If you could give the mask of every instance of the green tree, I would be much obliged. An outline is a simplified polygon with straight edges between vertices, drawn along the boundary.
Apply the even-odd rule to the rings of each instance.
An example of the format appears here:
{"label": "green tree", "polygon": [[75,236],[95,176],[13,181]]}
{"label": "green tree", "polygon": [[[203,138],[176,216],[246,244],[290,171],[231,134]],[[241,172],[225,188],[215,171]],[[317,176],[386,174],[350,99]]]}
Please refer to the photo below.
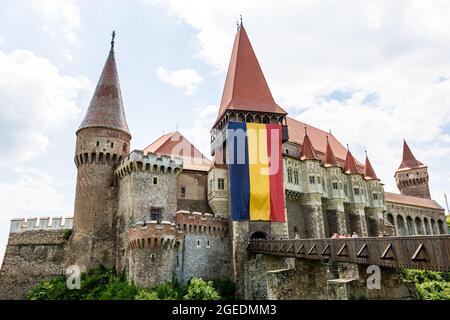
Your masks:
{"label": "green tree", "polygon": [[192,278],[188,286],[186,295],[184,297],[185,300],[220,300],[221,297],[214,287],[212,281],[205,281],[200,278]]}
{"label": "green tree", "polygon": [[437,272],[426,270],[405,269],[403,272],[403,276],[405,280],[411,281],[415,283],[416,288],[419,298],[423,300],[450,300],[450,272]]}

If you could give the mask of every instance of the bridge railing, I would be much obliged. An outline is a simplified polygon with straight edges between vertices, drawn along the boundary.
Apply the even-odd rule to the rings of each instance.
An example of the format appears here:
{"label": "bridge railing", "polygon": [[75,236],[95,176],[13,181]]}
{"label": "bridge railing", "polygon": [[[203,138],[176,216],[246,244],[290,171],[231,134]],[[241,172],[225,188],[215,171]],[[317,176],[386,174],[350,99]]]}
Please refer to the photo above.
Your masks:
{"label": "bridge railing", "polygon": [[250,240],[248,247],[248,252],[306,259],[323,260],[361,264],[374,265],[399,269],[408,268],[424,269],[438,271],[450,271],[450,235],[437,235],[435,236],[382,237],[378,238],[352,238],[330,239],[270,240]]}

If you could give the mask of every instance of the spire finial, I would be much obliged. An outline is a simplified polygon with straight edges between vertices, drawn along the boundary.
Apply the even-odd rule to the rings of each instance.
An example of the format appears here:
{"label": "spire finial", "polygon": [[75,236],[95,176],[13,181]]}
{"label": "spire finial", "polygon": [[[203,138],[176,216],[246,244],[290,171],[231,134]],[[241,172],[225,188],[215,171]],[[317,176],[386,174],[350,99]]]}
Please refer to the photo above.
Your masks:
{"label": "spire finial", "polygon": [[240,14],[240,24],[242,27],[243,23],[242,14],[241,16]]}
{"label": "spire finial", "polygon": [[349,152],[349,144],[347,142],[346,146],[347,144],[347,149]]}
{"label": "spire finial", "polygon": [[112,32],[111,48],[111,52],[112,51],[114,50],[114,46],[115,36],[116,34],[114,30]]}
{"label": "spire finial", "polygon": [[328,135],[326,135],[327,144],[329,142],[328,137]]}
{"label": "spire finial", "polygon": [[307,127],[305,126],[304,125],[305,135],[307,135]]}

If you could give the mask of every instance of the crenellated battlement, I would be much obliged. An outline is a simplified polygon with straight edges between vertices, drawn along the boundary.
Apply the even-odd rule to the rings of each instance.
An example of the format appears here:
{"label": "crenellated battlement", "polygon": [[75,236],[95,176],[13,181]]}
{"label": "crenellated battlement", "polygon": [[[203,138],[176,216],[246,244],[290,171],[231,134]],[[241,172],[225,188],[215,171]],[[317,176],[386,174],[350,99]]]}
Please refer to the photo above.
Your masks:
{"label": "crenellated battlement", "polygon": [[212,214],[208,213],[193,212],[181,210],[176,213],[177,228],[182,231],[186,234],[200,234],[221,237],[225,236],[227,232],[227,220],[218,217],[214,217]]}
{"label": "crenellated battlement", "polygon": [[52,230],[73,229],[73,217],[66,217],[63,222],[63,217],[54,217],[50,218],[46,217],[37,218],[33,217],[31,218],[20,218],[12,219],[10,227],[10,233],[21,233],[26,231],[45,230]]}
{"label": "crenellated battlement", "polygon": [[177,229],[175,224],[167,221],[162,221],[160,224],[155,221],[147,221],[145,222],[141,221],[134,224],[128,231],[129,246],[132,250],[135,249],[151,248],[176,249],[180,244],[183,233]]}
{"label": "crenellated battlement", "polygon": [[137,171],[154,173],[169,174],[173,174],[175,175],[181,172],[183,163],[182,159],[177,157],[173,158],[163,155],[159,156],[154,153],[147,153],[145,156],[143,150],[135,150],[122,159],[118,167],[115,171],[115,176],[120,179],[127,175]]}

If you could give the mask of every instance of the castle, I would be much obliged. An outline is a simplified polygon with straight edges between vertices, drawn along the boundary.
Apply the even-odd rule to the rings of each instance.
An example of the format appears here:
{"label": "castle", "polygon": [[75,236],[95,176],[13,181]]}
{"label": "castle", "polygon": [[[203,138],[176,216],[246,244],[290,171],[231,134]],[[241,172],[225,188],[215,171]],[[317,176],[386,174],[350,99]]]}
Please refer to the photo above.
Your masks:
{"label": "castle", "polygon": [[[209,279],[227,277],[236,282],[240,297],[253,298],[247,276],[251,271],[246,250],[249,239],[268,238],[330,238],[334,233],[349,234],[355,232],[361,237],[377,237],[382,234],[403,236],[421,234],[447,234],[444,209],[430,198],[428,168],[416,159],[404,141],[403,160],[394,175],[400,194],[386,193],[367,156],[363,165],[331,134],[291,118],[274,100],[245,30],[241,22],[236,34],[218,116],[211,130],[211,161],[178,132],[166,134],[142,150],[131,150],[131,134],[126,121],[114,51],[114,38],[104,67],[85,117],[76,133],[75,163],[77,175],[74,217],[12,219],[9,239],[0,274],[0,299],[25,299],[28,289],[40,280],[63,274],[68,266],[76,264],[85,270],[100,262],[109,267],[127,271],[128,277],[143,288],[174,279],[184,283],[194,276]],[[240,180],[231,181],[230,165],[225,161],[228,143],[225,132],[231,123],[271,125],[279,130],[281,144],[277,150],[282,158],[280,169],[281,187],[272,187],[283,206],[280,219],[232,219],[232,194]]]}

